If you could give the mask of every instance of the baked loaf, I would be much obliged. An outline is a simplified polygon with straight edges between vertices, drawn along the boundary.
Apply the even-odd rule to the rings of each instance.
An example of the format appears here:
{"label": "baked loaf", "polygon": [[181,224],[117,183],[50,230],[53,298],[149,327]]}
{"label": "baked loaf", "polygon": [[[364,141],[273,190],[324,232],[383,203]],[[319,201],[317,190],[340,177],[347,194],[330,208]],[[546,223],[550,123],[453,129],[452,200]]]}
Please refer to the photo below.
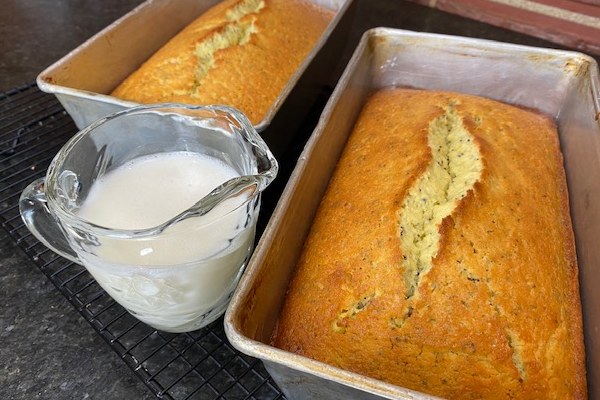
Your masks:
{"label": "baked loaf", "polygon": [[370,96],[357,122],[319,208],[284,303],[273,340],[274,346],[355,372],[418,391],[454,399],[586,399],[586,382],[577,268],[562,159],[555,124],[543,115],[491,100],[463,94],[393,88],[379,91]]}
{"label": "baked loaf", "polygon": [[175,102],[189,104],[224,104],[236,107],[245,113],[254,124],[260,122],[274,103],[288,81],[314,46],[333,16],[333,12],[301,0],[225,0],[204,13],[173,38],[115,89],[112,95],[121,99],[144,103]]}

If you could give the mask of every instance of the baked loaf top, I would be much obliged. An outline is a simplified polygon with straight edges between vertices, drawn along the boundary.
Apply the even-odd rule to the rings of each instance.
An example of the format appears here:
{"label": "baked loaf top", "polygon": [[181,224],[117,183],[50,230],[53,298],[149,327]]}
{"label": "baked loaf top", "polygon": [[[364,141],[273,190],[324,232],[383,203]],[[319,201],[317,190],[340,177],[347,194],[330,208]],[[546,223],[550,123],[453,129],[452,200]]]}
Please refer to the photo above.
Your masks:
{"label": "baked loaf top", "polygon": [[173,38],[115,89],[111,95],[122,99],[143,103],[175,102],[190,104],[224,104],[236,107],[246,114],[254,125],[260,122],[274,103],[288,81],[312,49],[332,18],[333,12],[301,0],[226,0],[209,9]]}
{"label": "baked loaf top", "polygon": [[273,340],[275,346],[342,368],[408,388],[451,399],[580,399],[587,398],[578,275],[563,166],[555,124],[543,115],[487,99],[463,94],[403,89],[384,89],[373,94],[364,106],[317,213],[287,295]]}

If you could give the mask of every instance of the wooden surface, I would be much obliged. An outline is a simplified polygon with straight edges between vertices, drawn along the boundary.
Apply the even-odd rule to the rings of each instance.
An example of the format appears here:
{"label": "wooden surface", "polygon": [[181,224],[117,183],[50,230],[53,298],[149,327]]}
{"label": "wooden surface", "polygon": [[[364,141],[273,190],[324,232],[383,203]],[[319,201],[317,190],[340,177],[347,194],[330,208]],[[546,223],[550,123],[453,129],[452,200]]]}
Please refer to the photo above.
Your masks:
{"label": "wooden surface", "polygon": [[573,48],[592,55],[600,55],[600,0],[582,0],[578,1],[568,0],[412,0],[412,1],[448,12],[518,32],[523,33]]}

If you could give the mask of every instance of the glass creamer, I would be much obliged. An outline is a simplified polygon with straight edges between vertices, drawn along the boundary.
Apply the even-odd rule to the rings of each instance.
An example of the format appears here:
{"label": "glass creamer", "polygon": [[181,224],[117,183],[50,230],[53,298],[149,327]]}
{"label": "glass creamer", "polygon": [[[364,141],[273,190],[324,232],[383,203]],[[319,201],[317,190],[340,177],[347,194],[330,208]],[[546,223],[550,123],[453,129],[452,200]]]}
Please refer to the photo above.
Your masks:
{"label": "glass creamer", "polygon": [[[22,194],[20,202],[21,214],[27,226],[41,242],[59,254],[84,266],[107,292],[137,318],[157,329],[173,332],[183,332],[198,329],[213,321],[223,313],[252,252],[261,193],[277,175],[277,163],[268,148],[244,115],[230,107],[164,105],[138,107],[111,115],[84,129],[67,142],[51,163],[45,178],[32,183]],[[209,174],[204,182],[198,174]]]}

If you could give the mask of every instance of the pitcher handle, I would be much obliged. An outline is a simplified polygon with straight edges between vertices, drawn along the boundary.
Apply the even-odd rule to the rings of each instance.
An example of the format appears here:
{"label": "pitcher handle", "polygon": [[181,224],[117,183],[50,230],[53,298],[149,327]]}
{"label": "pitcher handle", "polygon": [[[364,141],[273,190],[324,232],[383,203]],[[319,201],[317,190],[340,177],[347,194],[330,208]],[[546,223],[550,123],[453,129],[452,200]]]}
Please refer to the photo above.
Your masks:
{"label": "pitcher handle", "polygon": [[34,235],[39,241],[56,253],[67,259],[81,265],[81,261],[70,246],[65,236],[58,223],[51,214],[47,204],[45,190],[45,178],[41,178],[31,183],[22,193],[19,202],[19,207],[21,216],[26,226]]}

